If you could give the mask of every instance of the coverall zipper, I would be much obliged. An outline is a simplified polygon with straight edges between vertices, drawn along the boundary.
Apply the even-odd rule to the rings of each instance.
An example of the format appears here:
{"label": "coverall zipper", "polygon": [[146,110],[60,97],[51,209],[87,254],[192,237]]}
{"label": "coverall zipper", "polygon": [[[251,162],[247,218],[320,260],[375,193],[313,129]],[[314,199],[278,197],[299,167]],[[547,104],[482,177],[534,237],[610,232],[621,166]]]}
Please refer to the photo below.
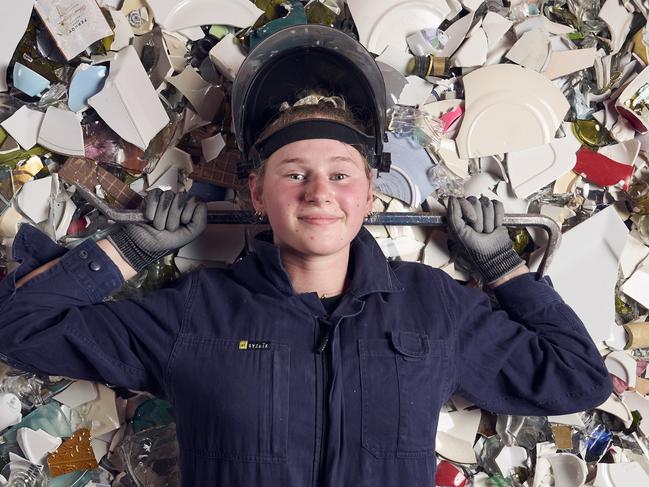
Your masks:
{"label": "coverall zipper", "polygon": [[321,395],[321,426],[319,446],[319,451],[316,452],[316,459],[314,471],[316,480],[315,485],[325,485],[326,464],[325,457],[326,453],[325,442],[327,438],[328,421],[327,394],[329,387],[330,347],[328,347],[329,342],[333,328],[327,317],[318,317],[319,331],[319,337],[315,352],[320,356],[321,376],[321,381],[322,386],[320,391]]}

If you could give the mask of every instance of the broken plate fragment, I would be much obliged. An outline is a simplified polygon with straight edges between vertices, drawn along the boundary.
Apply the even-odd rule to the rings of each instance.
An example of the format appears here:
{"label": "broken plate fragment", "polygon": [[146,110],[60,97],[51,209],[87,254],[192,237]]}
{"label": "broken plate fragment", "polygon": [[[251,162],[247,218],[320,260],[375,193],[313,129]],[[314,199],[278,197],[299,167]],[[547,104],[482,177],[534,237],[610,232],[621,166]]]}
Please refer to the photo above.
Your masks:
{"label": "broken plate fragment", "polygon": [[54,399],[71,408],[75,408],[90,401],[95,400],[98,395],[97,386],[93,382],[81,380],[72,382],[66,389],[52,397]]}
{"label": "broken plate fragment", "polygon": [[71,111],[78,112],[88,108],[87,100],[99,92],[103,87],[107,74],[108,69],[104,66],[80,64],[75,71],[69,86],[68,95],[68,105]]}
{"label": "broken plate fragment", "polygon": [[88,104],[94,108],[102,119],[122,138],[143,150],[146,149],[151,139],[169,122],[169,118],[133,46],[128,46],[116,54],[115,59],[111,62],[109,75],[105,83],[103,90],[88,100]]}
{"label": "broken plate fragment", "polygon": [[27,182],[16,196],[16,204],[22,213],[29,218],[36,224],[40,223],[48,219],[49,213],[49,205],[52,180],[52,175],[47,177]]}
{"label": "broken plate fragment", "polygon": [[584,49],[576,49],[561,51],[555,51],[551,52],[550,57],[545,68],[541,73],[550,79],[554,79],[592,67],[594,66],[596,55],[596,48],[586,48]]}
{"label": "broken plate fragment", "polygon": [[30,109],[26,106],[23,106],[11,116],[0,124],[20,145],[23,149],[28,150],[32,148],[37,142],[38,134],[45,116],[44,112]]}
{"label": "broken plate fragment", "polygon": [[550,45],[546,33],[541,29],[534,29],[524,33],[509,51],[506,56],[511,61],[524,67],[532,69],[538,72],[542,71],[547,61],[550,54]]}
{"label": "broken plate fragment", "polygon": [[638,302],[643,306],[649,308],[649,257],[643,260],[637,267],[631,276],[621,287],[622,292],[633,299]]}
{"label": "broken plate fragment", "polygon": [[196,26],[216,24],[231,25],[237,27],[247,27],[252,25],[264,12],[252,2],[245,0],[148,0],[148,4],[152,10],[157,23],[169,31],[176,31]]}
{"label": "broken plate fragment", "polygon": [[623,189],[626,191],[634,169],[633,165],[625,164],[617,162],[602,154],[591,150],[585,147],[581,147],[577,153],[577,159],[574,167],[574,171],[580,174],[590,181],[600,186],[611,186],[621,184]]}
{"label": "broken plate fragment", "polygon": [[207,82],[196,72],[192,66],[187,66],[181,74],[167,78],[167,81],[174,86],[186,97],[200,117],[207,121],[211,121],[214,117],[220,106],[224,96],[222,89]]}
{"label": "broken plate fragment", "polygon": [[[611,327],[615,325],[615,315],[614,300],[609,297],[613,295],[617,280],[618,264],[629,231],[613,206],[609,206],[563,234],[561,246],[556,250],[548,271],[554,286],[566,303],[570,305],[584,323],[594,342],[600,342],[609,338]],[[540,249],[532,253],[530,261],[531,268],[536,268],[544,250]]]}
{"label": "broken plate fragment", "polygon": [[621,48],[630,30],[631,23],[633,19],[633,15],[621,4],[619,0],[606,0],[599,11],[599,17],[608,25],[611,38],[610,44],[611,54],[617,53]]}
{"label": "broken plate fragment", "polygon": [[16,395],[8,392],[0,392],[0,432],[11,426],[18,424],[22,419],[21,411],[22,407],[20,400]]}
{"label": "broken plate fragment", "polygon": [[519,198],[525,198],[572,169],[576,162],[576,153],[582,143],[573,135],[572,130],[565,130],[566,136],[562,138],[554,138],[547,144],[520,151],[509,152],[507,156],[507,165],[508,173],[513,190]]}
{"label": "broken plate fragment", "polygon": [[488,11],[482,21],[482,27],[486,34],[489,48],[493,47],[498,43],[511,27],[514,23],[512,21],[492,11]]}
{"label": "broken plate fragment", "polygon": [[219,71],[225,75],[231,81],[233,81],[238,71],[246,56],[242,51],[235,37],[231,33],[227,33],[209,52],[209,58]]}
{"label": "broken plate fragment", "polygon": [[55,451],[62,442],[60,438],[51,435],[41,429],[35,430],[26,427],[18,428],[17,435],[17,441],[21,449],[29,461],[35,464],[42,465],[45,461],[47,454]]}
{"label": "broken plate fragment", "polygon": [[60,154],[71,156],[79,156],[83,157],[85,154],[83,132],[80,122],[75,113],[65,110],[50,106],[47,110],[38,135],[38,144]]}
{"label": "broken plate fragment", "polygon": [[13,3],[9,9],[7,5],[3,5],[3,11],[0,17],[0,92],[5,92],[8,88],[7,81],[7,69],[10,63],[17,45],[25,33],[33,7],[34,0],[24,0],[22,1]]}
{"label": "broken plate fragment", "polygon": [[508,64],[500,64],[477,69],[464,77],[465,97],[465,113],[460,130],[456,139],[460,158],[466,159],[516,151],[546,144],[551,141],[570,106],[563,93],[544,76],[530,69]]}
{"label": "broken plate fragment", "polygon": [[13,70],[13,86],[17,89],[30,96],[35,97],[40,97],[50,86],[50,82],[44,77],[27,67],[18,62],[15,62]]}
{"label": "broken plate fragment", "polygon": [[627,352],[621,350],[619,351],[615,351],[608,354],[605,360],[605,364],[609,373],[615,375],[627,384],[629,388],[634,388],[636,381],[636,360]]}
{"label": "broken plate fragment", "polygon": [[406,38],[412,33],[422,29],[438,27],[451,10],[446,2],[422,2],[418,0],[348,0],[347,4],[356,24],[359,35],[359,40],[370,52],[381,54],[388,45],[407,49]]}
{"label": "broken plate fragment", "polygon": [[649,485],[649,476],[638,462],[612,463],[605,463],[601,462],[597,464],[597,472],[593,486],[596,487],[624,487]]}
{"label": "broken plate fragment", "polygon": [[485,32],[482,28],[475,29],[470,36],[453,55],[453,65],[457,67],[470,67],[483,66],[487,59],[488,44]]}
{"label": "broken plate fragment", "polygon": [[481,410],[477,408],[472,410],[468,410],[448,412],[440,412],[438,429],[436,436],[436,452],[445,458],[458,463],[471,464],[477,461],[473,447],[480,422],[481,416]]}

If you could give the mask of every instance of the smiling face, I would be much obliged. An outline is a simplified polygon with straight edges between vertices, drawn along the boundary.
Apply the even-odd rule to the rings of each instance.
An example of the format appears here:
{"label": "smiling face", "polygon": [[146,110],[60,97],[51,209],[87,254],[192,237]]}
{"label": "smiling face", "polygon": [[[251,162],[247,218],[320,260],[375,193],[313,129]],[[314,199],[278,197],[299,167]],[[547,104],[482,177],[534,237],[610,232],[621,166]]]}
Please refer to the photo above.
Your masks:
{"label": "smiling face", "polygon": [[283,251],[306,257],[341,255],[348,252],[351,241],[361,228],[363,220],[372,208],[372,192],[365,161],[359,152],[351,146],[339,141],[328,139],[310,139],[290,143],[277,150],[266,162],[263,177],[253,172],[249,177],[249,184],[255,209],[267,215],[273,231],[275,242]]}

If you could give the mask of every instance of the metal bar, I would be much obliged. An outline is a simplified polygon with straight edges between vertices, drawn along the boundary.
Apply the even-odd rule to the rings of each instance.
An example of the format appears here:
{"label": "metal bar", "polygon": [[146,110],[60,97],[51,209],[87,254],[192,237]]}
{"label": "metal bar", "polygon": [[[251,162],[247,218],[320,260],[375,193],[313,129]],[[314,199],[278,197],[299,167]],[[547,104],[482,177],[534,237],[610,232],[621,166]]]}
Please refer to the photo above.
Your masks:
{"label": "metal bar", "polygon": [[[544,275],[552,260],[554,252],[560,244],[561,238],[561,229],[555,221],[547,216],[534,214],[504,214],[503,225],[510,227],[541,227],[548,235],[548,243],[542,259],[538,269],[539,275]],[[364,225],[382,225],[446,227],[446,220],[444,216],[433,215],[424,212],[414,213],[387,212],[373,215],[364,221]],[[79,185],[75,187],[86,200],[112,220],[118,223],[149,223],[141,210],[119,209],[112,208],[103,200]],[[208,224],[267,224],[267,220],[259,220],[251,211],[208,211]]]}

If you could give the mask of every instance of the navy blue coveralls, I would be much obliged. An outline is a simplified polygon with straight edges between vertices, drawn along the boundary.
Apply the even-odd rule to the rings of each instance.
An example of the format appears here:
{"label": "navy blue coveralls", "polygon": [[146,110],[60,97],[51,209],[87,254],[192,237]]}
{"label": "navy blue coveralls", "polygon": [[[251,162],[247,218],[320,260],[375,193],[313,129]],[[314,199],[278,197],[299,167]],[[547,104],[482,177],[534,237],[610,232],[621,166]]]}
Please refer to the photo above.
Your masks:
{"label": "navy blue coveralls", "polygon": [[[23,224],[14,243],[14,257],[23,264],[0,284],[0,354],[16,368],[108,383],[153,393],[173,403],[181,454],[183,486],[369,487],[384,486],[434,486],[435,436],[439,409],[451,394],[459,394],[483,408],[500,413],[523,415],[563,414],[596,407],[610,395],[611,385],[601,358],[582,323],[546,281],[531,273],[512,279],[494,292],[505,311],[493,311],[486,293],[461,286],[443,272],[418,263],[387,262],[372,236],[364,228],[352,242],[350,261],[351,285],[330,317],[315,293],[295,294],[280,259],[279,248],[261,238],[255,241],[255,251],[226,270],[206,269],[187,274],[170,286],[143,298],[114,302],[101,301],[124,282],[117,268],[94,242],[87,240],[68,252],[34,228]],[[63,256],[58,264],[16,290],[14,280],[53,258]]]}

